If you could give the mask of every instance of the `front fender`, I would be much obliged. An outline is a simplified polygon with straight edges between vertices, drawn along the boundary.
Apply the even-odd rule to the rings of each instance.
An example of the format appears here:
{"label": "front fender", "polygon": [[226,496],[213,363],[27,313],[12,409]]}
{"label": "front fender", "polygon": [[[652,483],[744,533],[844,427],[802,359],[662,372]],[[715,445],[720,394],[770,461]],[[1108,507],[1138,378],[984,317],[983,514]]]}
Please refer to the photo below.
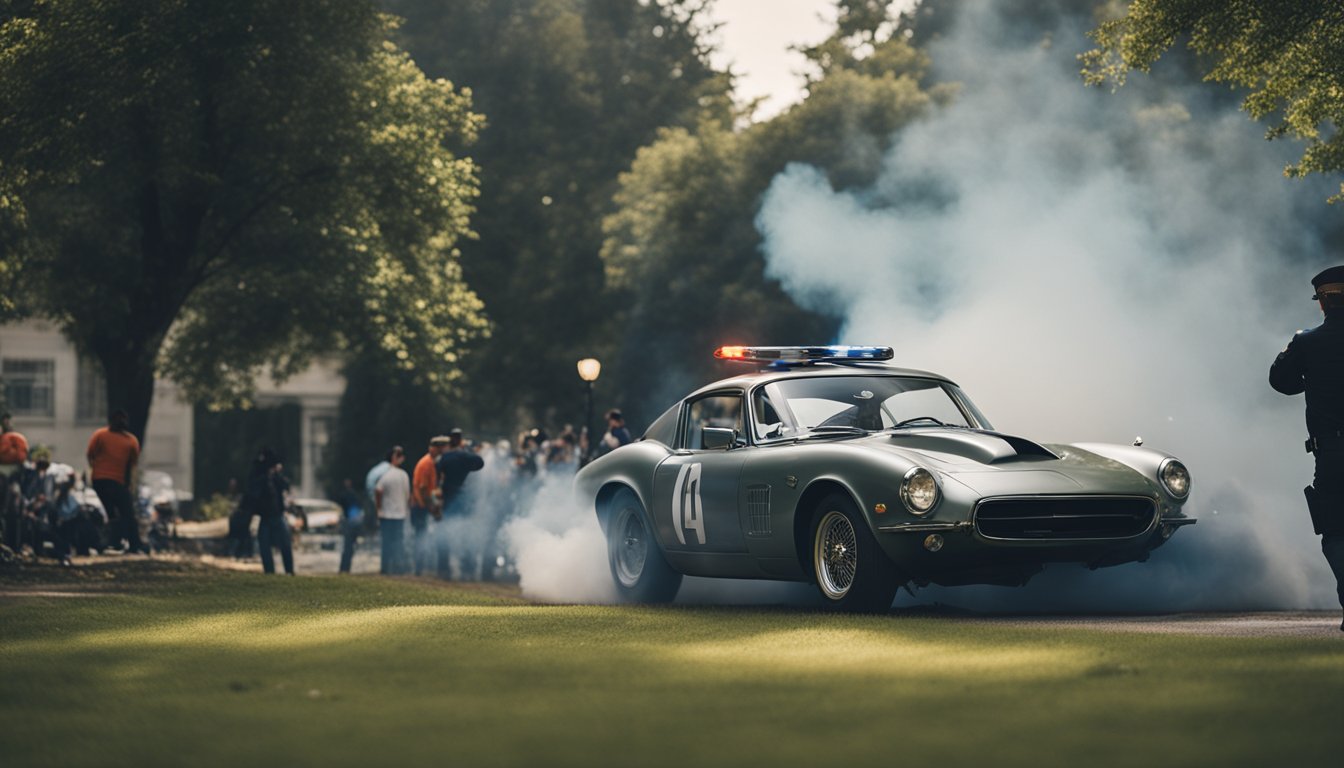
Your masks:
{"label": "front fender", "polygon": [[657,441],[645,440],[620,447],[589,463],[576,474],[574,485],[574,496],[580,508],[591,510],[597,515],[605,533],[606,522],[599,502],[615,488],[625,486],[633,491],[647,512],[651,511],[650,501],[652,494],[654,471],[661,462],[671,455],[671,450]]}

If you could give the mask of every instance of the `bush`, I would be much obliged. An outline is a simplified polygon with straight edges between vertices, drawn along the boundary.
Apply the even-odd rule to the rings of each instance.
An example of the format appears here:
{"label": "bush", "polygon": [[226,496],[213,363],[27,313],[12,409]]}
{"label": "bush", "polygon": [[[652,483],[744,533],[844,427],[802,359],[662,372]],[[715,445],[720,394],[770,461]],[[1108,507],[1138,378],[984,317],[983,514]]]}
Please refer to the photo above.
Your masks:
{"label": "bush", "polygon": [[233,512],[237,505],[237,501],[226,495],[217,493],[198,505],[199,519],[204,520],[210,520],[228,517]]}

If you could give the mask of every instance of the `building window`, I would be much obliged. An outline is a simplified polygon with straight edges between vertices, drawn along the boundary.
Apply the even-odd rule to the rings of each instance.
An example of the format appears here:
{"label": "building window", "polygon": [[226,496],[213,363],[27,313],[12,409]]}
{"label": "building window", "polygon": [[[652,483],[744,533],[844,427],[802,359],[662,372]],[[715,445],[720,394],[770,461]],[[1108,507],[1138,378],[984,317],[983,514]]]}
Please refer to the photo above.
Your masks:
{"label": "building window", "polygon": [[54,372],[55,364],[53,360],[5,359],[0,367],[0,378],[3,378],[6,408],[16,417],[54,419]]}
{"label": "building window", "polygon": [[108,417],[105,379],[102,373],[100,363],[82,357],[78,362],[76,421],[86,423],[99,423]]}

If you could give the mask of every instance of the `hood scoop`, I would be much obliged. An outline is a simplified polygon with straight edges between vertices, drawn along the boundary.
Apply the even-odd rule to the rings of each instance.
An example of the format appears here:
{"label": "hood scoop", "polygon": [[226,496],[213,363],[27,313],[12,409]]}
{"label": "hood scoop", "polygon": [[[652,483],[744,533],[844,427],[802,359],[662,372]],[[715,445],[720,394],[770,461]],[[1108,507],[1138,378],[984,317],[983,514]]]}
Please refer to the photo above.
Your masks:
{"label": "hood scoop", "polygon": [[983,464],[996,464],[1017,461],[1042,460],[1059,460],[1059,456],[1039,444],[1024,438],[989,431],[928,429],[924,430],[900,431],[891,433],[891,438],[903,448],[946,454],[953,454]]}

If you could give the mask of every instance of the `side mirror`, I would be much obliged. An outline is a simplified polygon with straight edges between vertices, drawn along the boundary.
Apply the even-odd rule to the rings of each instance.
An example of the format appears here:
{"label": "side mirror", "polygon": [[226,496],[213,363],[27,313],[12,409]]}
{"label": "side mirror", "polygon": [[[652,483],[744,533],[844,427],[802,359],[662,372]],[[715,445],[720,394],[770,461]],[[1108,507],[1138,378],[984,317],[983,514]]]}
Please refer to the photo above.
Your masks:
{"label": "side mirror", "polygon": [[704,449],[715,450],[732,448],[736,441],[736,430],[727,428],[703,427],[701,443]]}

